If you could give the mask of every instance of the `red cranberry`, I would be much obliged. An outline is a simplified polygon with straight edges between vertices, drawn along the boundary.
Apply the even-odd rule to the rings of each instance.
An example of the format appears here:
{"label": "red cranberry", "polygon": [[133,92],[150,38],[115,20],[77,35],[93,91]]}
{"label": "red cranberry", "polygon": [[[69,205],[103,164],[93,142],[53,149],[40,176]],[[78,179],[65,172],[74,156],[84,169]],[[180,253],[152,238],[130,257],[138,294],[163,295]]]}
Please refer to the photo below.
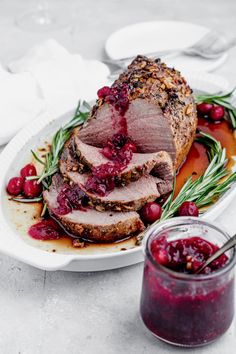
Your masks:
{"label": "red cranberry", "polygon": [[114,153],[114,151],[109,147],[107,146],[103,148],[102,151],[101,151],[104,156],[109,159],[112,160]]}
{"label": "red cranberry", "polygon": [[19,195],[22,191],[23,187],[23,182],[24,182],[22,177],[14,177],[10,179],[7,185],[7,189],[8,193],[13,195],[15,196]]}
{"label": "red cranberry", "polygon": [[200,115],[205,115],[209,114],[210,110],[212,109],[213,105],[209,103],[201,103],[197,105],[197,110]]}
{"label": "red cranberry", "polygon": [[135,144],[131,141],[129,143],[128,141],[125,145],[126,150],[130,150],[134,153],[138,152],[137,151],[137,148]]}
{"label": "red cranberry", "polygon": [[162,265],[168,265],[169,261],[169,259],[167,251],[163,249],[162,249],[158,250],[158,251],[154,253],[154,256],[157,262]]}
{"label": "red cranberry", "polygon": [[223,106],[216,105],[212,107],[210,111],[210,118],[215,121],[218,121],[223,119],[224,117],[225,111]]}
{"label": "red cranberry", "polygon": [[159,219],[160,219],[162,213],[162,209],[160,205],[154,202],[149,202],[143,206],[140,212],[143,220],[148,223],[152,223]]}
{"label": "red cranberry", "polygon": [[178,211],[179,216],[197,216],[199,215],[199,211],[195,203],[190,201],[185,201],[187,202],[182,203]]}
{"label": "red cranberry", "polygon": [[33,176],[37,175],[37,172],[35,166],[32,164],[28,164],[22,168],[20,172],[21,177],[24,178],[28,177],[29,176]]}
{"label": "red cranberry", "polygon": [[33,198],[37,197],[41,194],[42,190],[42,185],[37,183],[37,180],[25,180],[24,184],[23,185],[23,191],[25,196],[29,198]]}
{"label": "red cranberry", "polygon": [[104,98],[109,95],[111,90],[108,86],[105,86],[103,87],[97,91],[97,94],[99,98]]}

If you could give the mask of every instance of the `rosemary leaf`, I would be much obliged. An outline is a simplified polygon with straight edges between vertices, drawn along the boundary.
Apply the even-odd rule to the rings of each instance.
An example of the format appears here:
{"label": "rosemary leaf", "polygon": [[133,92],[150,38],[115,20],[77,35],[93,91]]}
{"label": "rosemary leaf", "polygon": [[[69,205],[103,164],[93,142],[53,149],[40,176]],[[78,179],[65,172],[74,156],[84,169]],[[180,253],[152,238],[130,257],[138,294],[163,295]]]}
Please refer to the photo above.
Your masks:
{"label": "rosemary leaf", "polygon": [[31,151],[31,152],[34,158],[41,164],[45,166],[45,162],[42,162],[44,161],[40,159],[36,153],[32,150]]}
{"label": "rosemary leaf", "polygon": [[61,153],[65,143],[68,140],[73,129],[78,126],[83,124],[87,120],[89,112],[84,110],[91,106],[84,102],[81,107],[80,101],[71,120],[58,130],[55,134],[52,139],[51,147],[50,151],[46,154],[44,162],[40,160],[34,152],[32,152],[33,155],[38,161],[43,163],[44,167],[43,171],[41,175],[37,176],[38,180],[38,183],[42,183],[44,188],[48,189],[51,183],[51,179],[54,174],[58,171],[58,165]]}

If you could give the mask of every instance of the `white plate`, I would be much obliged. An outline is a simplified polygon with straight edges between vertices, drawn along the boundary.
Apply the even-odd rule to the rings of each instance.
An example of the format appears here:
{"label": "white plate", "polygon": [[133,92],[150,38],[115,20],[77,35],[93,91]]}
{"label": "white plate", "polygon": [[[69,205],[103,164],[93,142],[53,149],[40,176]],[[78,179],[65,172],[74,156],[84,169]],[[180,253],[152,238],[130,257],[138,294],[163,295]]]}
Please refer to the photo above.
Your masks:
{"label": "white plate", "polygon": [[[143,258],[140,246],[126,251],[109,252],[85,255],[77,254],[64,254],[50,253],[38,248],[34,247],[25,241],[27,236],[23,237],[18,233],[9,216],[8,209],[3,201],[7,199],[5,189],[6,184],[8,179],[16,173],[31,158],[30,149],[34,149],[39,146],[45,141],[45,137],[50,136],[65,122],[72,116],[71,112],[57,118],[49,123],[47,117],[43,117],[31,123],[25,128],[9,143],[0,156],[0,164],[1,168],[0,181],[0,201],[0,251],[12,257],[39,268],[49,270],[93,271],[112,269],[126,266],[140,262]],[[189,73],[187,77],[189,84],[197,90],[212,92],[229,89],[228,84],[223,78],[211,74]],[[222,198],[205,213],[204,218],[211,220],[215,219],[228,205],[236,193],[236,183]]]}
{"label": "white plate", "polygon": [[[149,22],[138,23],[124,27],[110,35],[105,44],[105,49],[108,56],[113,59],[118,59],[135,55],[149,53],[161,50],[185,48],[192,45],[202,38],[209,30],[208,28],[190,23],[174,21],[155,21]],[[211,71],[222,65],[225,61],[228,55],[227,52],[217,59],[205,59],[198,57],[193,57],[182,55],[173,56],[164,58],[163,59],[169,66],[174,66],[180,70],[188,70]]]}

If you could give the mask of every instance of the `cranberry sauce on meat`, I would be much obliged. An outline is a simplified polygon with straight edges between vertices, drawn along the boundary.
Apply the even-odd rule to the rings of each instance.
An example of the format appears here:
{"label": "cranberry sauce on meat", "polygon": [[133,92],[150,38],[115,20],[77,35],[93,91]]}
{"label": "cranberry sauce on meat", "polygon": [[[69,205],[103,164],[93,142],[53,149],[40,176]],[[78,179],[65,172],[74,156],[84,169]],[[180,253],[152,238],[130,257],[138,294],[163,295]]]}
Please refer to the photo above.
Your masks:
{"label": "cranberry sauce on meat", "polygon": [[85,187],[89,191],[93,192],[99,195],[103,196],[114,189],[116,185],[115,180],[117,174],[124,170],[132,159],[133,153],[137,151],[134,143],[130,139],[130,138],[122,134],[116,134],[110,139],[109,139],[105,147],[101,150],[101,154],[102,154],[111,161],[92,168],[92,175],[88,179]]}
{"label": "cranberry sauce on meat", "polygon": [[67,184],[64,184],[58,194],[57,198],[57,202],[58,206],[52,211],[57,215],[64,215],[69,213],[73,210],[86,210],[85,207],[87,205],[88,199],[85,194],[80,188],[79,186],[75,185],[76,186],[71,186]]}

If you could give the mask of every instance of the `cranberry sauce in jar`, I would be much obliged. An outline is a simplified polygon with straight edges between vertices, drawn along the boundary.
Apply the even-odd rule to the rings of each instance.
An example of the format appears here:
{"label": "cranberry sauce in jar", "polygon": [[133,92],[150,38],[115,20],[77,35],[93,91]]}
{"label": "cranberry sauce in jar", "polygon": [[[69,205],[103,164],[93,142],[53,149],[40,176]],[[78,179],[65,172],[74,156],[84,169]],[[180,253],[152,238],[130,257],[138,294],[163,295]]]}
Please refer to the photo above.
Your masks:
{"label": "cranberry sauce in jar", "polygon": [[145,259],[141,300],[141,316],[144,323],[151,332],[160,339],[172,344],[189,347],[203,345],[213,341],[223,334],[229,327],[232,321],[234,313],[234,277],[233,268],[235,261],[235,249],[226,253],[204,270],[203,274],[194,274],[195,270],[223,244],[228,240],[229,236],[214,225],[194,217],[178,217],[159,224],[149,231],[146,237],[145,250]]}

